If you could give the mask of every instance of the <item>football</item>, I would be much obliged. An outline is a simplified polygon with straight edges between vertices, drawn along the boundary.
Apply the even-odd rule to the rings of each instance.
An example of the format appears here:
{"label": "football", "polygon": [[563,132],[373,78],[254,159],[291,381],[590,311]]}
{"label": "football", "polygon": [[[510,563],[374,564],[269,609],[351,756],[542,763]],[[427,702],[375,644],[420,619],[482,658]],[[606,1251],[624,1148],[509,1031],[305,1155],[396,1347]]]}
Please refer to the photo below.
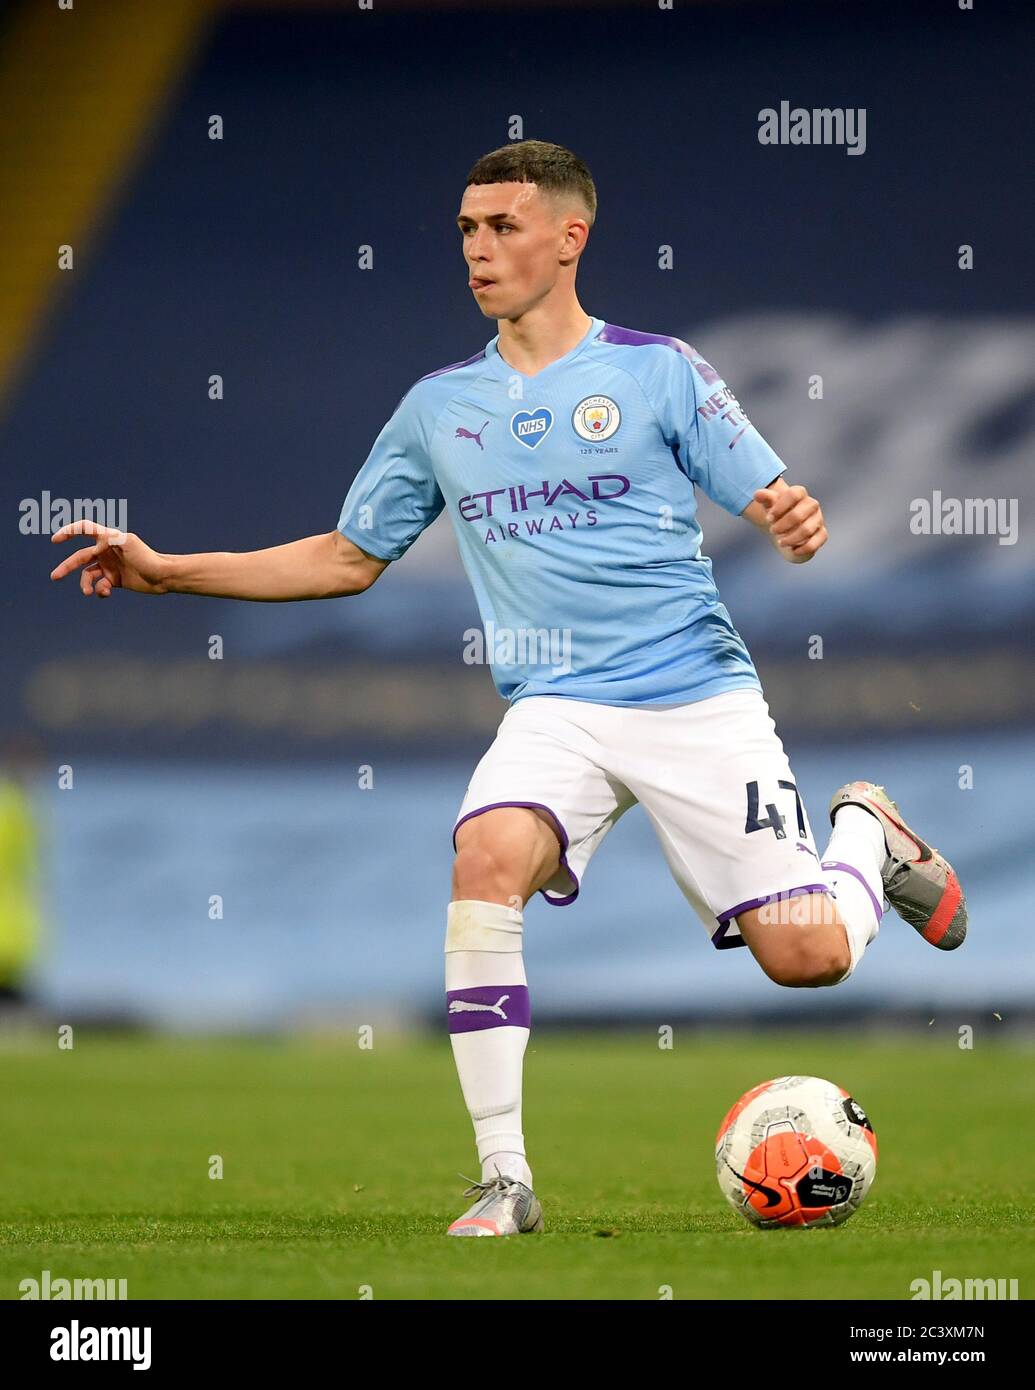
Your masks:
{"label": "football", "polygon": [[876,1172],[877,1140],[865,1111],[846,1090],[829,1081],[810,1076],[784,1076],[761,1083],[745,1093],[724,1116],[715,1141],[718,1183],[727,1200],[747,1221],[760,1228],[840,1225],[859,1208],[870,1188]]}

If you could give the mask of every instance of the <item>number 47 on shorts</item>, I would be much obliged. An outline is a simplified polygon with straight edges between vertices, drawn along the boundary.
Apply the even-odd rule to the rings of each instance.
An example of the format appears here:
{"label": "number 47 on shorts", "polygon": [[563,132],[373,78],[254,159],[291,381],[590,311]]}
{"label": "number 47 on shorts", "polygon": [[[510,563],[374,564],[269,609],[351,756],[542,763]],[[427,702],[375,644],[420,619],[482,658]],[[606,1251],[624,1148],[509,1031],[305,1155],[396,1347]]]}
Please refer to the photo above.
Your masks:
{"label": "number 47 on shorts", "polygon": [[[786,839],[785,819],[781,814],[774,802],[767,802],[765,808],[767,815],[764,819],[759,819],[759,781],[746,782],[747,810],[745,828],[745,834],[771,828],[778,840]],[[800,797],[794,782],[781,779],[777,784],[780,789],[793,792],[799,837],[805,839],[807,835],[804,814]]]}

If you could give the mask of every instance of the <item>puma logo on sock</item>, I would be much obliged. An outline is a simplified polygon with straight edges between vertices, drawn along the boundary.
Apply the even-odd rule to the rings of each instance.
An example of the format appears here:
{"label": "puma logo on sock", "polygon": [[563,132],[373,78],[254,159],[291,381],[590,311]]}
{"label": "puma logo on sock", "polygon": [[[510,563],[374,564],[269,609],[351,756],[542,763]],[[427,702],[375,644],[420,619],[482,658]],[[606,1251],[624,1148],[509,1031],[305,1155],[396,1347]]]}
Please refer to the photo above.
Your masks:
{"label": "puma logo on sock", "polygon": [[500,996],[494,1005],[463,1000],[452,1000],[449,1004],[448,1013],[453,1014],[463,1012],[491,1012],[505,1020],[507,1016],[501,1007],[509,998],[508,993]]}

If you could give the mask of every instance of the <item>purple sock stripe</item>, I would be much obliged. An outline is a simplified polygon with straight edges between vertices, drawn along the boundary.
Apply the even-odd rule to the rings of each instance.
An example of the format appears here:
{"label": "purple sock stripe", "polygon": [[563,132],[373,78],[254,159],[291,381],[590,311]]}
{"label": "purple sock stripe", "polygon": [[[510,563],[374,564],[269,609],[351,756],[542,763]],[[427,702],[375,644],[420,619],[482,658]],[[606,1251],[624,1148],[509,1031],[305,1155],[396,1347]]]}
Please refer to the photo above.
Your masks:
{"label": "purple sock stripe", "polygon": [[717,916],[718,928],[711,938],[713,946],[717,949],[726,949],[747,944],[742,937],[727,937],[730,921],[741,913],[801,894],[816,892],[829,892],[829,885],[825,884],[811,884],[800,886],[743,902],[725,911]]}
{"label": "purple sock stripe", "polygon": [[507,1026],[531,1028],[529,990],[523,985],[501,986],[480,986],[447,991],[447,1020],[450,1034]]}
{"label": "purple sock stripe", "polygon": [[865,888],[873,906],[878,923],[882,920],[883,914],[882,904],[878,901],[864,876],[852,865],[836,861],[822,861],[821,868],[844,871],[855,877]]}

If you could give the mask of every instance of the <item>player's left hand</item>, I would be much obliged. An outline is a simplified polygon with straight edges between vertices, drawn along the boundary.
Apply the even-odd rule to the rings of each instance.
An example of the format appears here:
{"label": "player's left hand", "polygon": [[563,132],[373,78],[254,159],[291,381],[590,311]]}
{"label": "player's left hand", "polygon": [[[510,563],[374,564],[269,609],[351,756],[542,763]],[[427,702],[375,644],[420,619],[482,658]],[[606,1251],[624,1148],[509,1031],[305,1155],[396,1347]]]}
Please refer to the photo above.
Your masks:
{"label": "player's left hand", "polygon": [[778,489],[770,487],[757,490],[754,494],[754,500],[763,506],[770,537],[782,555],[791,563],[805,563],[826,543],[828,536],[819,502],[811,496],[803,485],[793,485]]}

